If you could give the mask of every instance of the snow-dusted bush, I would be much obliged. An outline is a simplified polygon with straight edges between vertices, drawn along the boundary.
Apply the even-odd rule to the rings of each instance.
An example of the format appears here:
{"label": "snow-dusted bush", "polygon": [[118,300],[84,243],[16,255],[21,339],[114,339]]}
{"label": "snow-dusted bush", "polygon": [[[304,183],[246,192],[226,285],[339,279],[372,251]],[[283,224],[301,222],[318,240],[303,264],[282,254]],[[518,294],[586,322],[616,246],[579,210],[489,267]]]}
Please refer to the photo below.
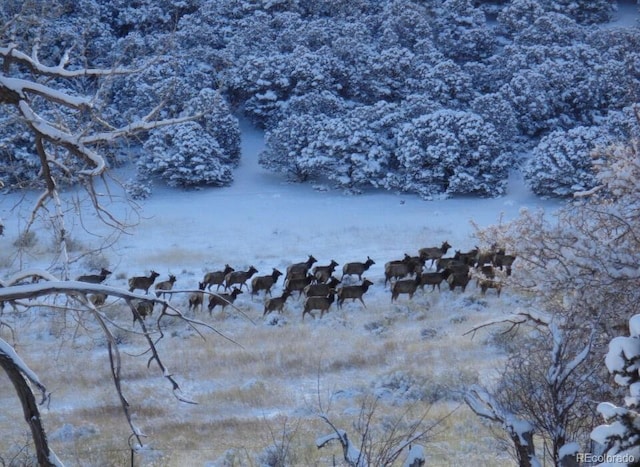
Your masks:
{"label": "snow-dusted bush", "polygon": [[504,194],[510,161],[500,150],[500,140],[494,126],[475,113],[447,110],[440,110],[414,119],[403,127],[398,135],[397,156],[402,177],[402,185],[395,188],[417,193],[426,198],[442,195],[465,194],[477,194],[483,196],[496,196]]}
{"label": "snow-dusted bush", "polygon": [[491,93],[482,95],[474,99],[471,103],[471,109],[483,118],[487,122],[493,124],[498,131],[503,146],[505,150],[513,150],[513,144],[518,135],[518,126],[517,116],[510,102],[499,93]]}
{"label": "snow-dusted bush", "polygon": [[616,337],[610,341],[608,352],[605,359],[606,366],[618,385],[628,388],[629,394],[625,399],[623,406],[617,406],[609,402],[603,402],[598,405],[597,409],[607,423],[596,427],[591,433],[591,438],[603,447],[605,456],[617,465],[636,465],[640,458],[640,440],[638,427],[640,423],[640,414],[638,410],[640,403],[640,374],[638,370],[638,363],[640,359],[640,315],[634,315],[629,321],[629,337],[622,336]]}
{"label": "snow-dusted bush", "polygon": [[301,166],[317,169],[338,186],[345,189],[349,192],[358,193],[362,187],[370,186],[379,187],[388,171],[389,154],[378,142],[378,135],[368,129],[366,121],[353,117],[338,117],[331,119],[327,119],[315,138],[305,158],[300,161]]}
{"label": "snow-dusted bush", "polygon": [[497,17],[501,32],[511,35],[516,34],[535,22],[535,20],[543,14],[544,10],[541,6],[539,0],[512,0],[509,4],[504,7],[499,13]]}
{"label": "snow-dusted bush", "polygon": [[169,129],[159,129],[153,131],[144,146],[145,153],[138,162],[139,170],[144,174],[155,175],[166,181],[169,186],[186,187],[205,185],[216,186],[229,185],[233,180],[231,164],[225,163],[225,154],[215,138],[204,130],[197,122],[187,122]]}
{"label": "snow-dusted bush", "polygon": [[614,7],[614,3],[609,0],[581,0],[579,3],[574,0],[544,0],[540,3],[547,9],[563,14],[572,18],[579,23],[585,24],[600,23],[608,21],[611,17]]}
{"label": "snow-dusted bush", "polygon": [[436,42],[443,54],[456,61],[474,61],[483,59],[493,54],[496,41],[494,34],[487,26],[484,12],[479,8],[475,7],[471,0],[445,0],[443,7],[443,14],[437,18]]}
{"label": "snow-dusted bush", "polygon": [[222,150],[221,161],[237,167],[240,157],[240,131],[238,119],[232,115],[227,103],[219,91],[214,90],[210,88],[206,88],[201,90],[197,96],[186,105],[184,113],[187,115],[201,114],[202,116],[199,121],[205,131],[215,139]]}
{"label": "snow-dusted bush", "polygon": [[587,190],[593,187],[596,181],[592,166],[592,154],[596,148],[607,143],[600,130],[594,127],[578,127],[568,131],[560,130],[554,132],[543,138],[534,150],[524,169],[525,180],[534,193],[539,195],[563,197],[570,196],[575,192]]}
{"label": "snow-dusted bush", "polygon": [[312,152],[311,144],[323,126],[324,119],[321,115],[297,114],[283,120],[271,130],[267,131],[265,135],[265,149],[259,156],[259,163],[268,170],[285,174],[294,181],[305,181],[318,174],[318,168],[310,165],[304,161]]}

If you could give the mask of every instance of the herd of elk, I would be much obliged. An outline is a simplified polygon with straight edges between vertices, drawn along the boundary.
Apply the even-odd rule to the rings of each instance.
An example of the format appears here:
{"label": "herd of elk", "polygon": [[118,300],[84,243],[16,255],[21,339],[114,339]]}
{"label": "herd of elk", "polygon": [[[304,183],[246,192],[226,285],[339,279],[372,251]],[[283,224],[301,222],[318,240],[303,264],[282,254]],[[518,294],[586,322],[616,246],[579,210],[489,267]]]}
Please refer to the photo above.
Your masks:
{"label": "herd of elk", "polygon": [[[247,281],[251,280],[251,301],[262,292],[264,299],[263,317],[274,311],[283,313],[287,300],[297,291],[298,300],[302,300],[302,319],[308,314],[315,318],[314,311],[320,311],[320,318],[329,311],[334,302],[341,309],[346,299],[357,300],[366,308],[363,297],[374,283],[362,275],[377,263],[368,256],[364,262],[348,262],[342,266],[342,276],[339,280],[334,274],[339,263],[333,259],[326,265],[314,265],[318,261],[310,254],[306,261],[290,264],[286,269],[286,275],[276,268],[268,275],[254,276],[259,271],[252,265],[246,270],[236,270],[227,264],[219,271],[206,272],[196,291],[191,291],[188,297],[188,309],[194,313],[202,309],[207,294],[210,315],[217,305],[223,309],[234,303],[244,285],[249,289]],[[425,285],[430,286],[433,293],[445,281],[451,292],[460,287],[463,293],[473,277],[483,296],[491,288],[500,296],[506,276],[510,276],[516,257],[495,246],[485,250],[477,248],[464,252],[456,250],[453,256],[445,256],[452,247],[446,240],[441,246],[420,248],[416,257],[406,253],[402,259],[387,262],[384,266],[384,287],[388,285],[393,303],[403,294],[412,299],[419,287],[422,292]],[[148,276],[136,276],[128,279],[129,291],[142,290],[147,294],[160,274],[152,270]],[[172,273],[168,279],[157,283],[154,288],[157,299],[180,291],[172,291],[177,279]],[[153,300],[138,300],[135,305],[136,315],[143,319],[153,312]],[[103,267],[99,274],[78,276],[78,281],[100,284],[112,273]],[[106,294],[93,294],[88,298],[96,307],[105,304]],[[273,297],[271,291],[284,274],[281,296]],[[360,283],[354,284],[350,276],[357,276]],[[224,293],[217,293],[220,287],[224,287]],[[215,284],[216,292],[210,292]]]}

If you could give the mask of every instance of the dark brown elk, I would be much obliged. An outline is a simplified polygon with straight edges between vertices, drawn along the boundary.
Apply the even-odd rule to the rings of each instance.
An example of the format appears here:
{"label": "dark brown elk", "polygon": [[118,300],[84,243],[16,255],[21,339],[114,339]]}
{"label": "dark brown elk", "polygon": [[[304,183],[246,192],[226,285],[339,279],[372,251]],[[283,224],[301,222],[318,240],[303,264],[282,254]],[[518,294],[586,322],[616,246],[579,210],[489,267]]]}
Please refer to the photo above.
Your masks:
{"label": "dark brown elk", "polygon": [[199,307],[201,309],[204,302],[204,292],[206,285],[204,282],[199,282],[198,288],[201,292],[194,292],[189,295],[188,303],[189,301],[188,309],[196,312]]}
{"label": "dark brown elk", "polygon": [[476,281],[476,287],[478,287],[481,280],[485,279],[492,280],[494,279],[496,275],[495,270],[493,266],[489,264],[485,264],[478,269],[477,268],[475,273]]}
{"label": "dark brown elk", "polygon": [[331,290],[330,294],[325,297],[315,296],[309,297],[305,300],[302,318],[303,322],[306,314],[310,314],[315,320],[315,315],[311,312],[315,310],[320,310],[320,318],[322,318],[325,312],[328,312],[331,305],[335,300],[335,290]]}
{"label": "dark brown elk", "polygon": [[291,294],[291,292],[284,290],[281,296],[275,297],[269,298],[271,299],[266,300],[265,305],[263,316],[265,316],[273,311],[277,310],[280,315],[283,311],[286,301]]}
{"label": "dark brown elk", "polygon": [[213,309],[219,304],[222,308],[223,311],[227,305],[234,303],[237,296],[243,293],[241,290],[236,287],[234,287],[231,293],[225,293],[213,295],[209,298],[208,307],[209,313],[212,314]]}
{"label": "dark brown elk", "polygon": [[453,273],[448,276],[447,279],[448,284],[451,291],[454,291],[456,287],[460,287],[464,293],[470,280],[471,275],[467,272],[468,273]]}
{"label": "dark brown elk", "polygon": [[149,289],[159,275],[158,273],[152,270],[149,276],[139,276],[133,277],[128,280],[129,292],[133,292],[133,291],[138,289],[143,290],[148,294]]}
{"label": "dark brown elk", "polygon": [[320,283],[310,284],[306,286],[303,290],[307,297],[312,296],[327,296],[330,290],[335,288],[341,281],[332,275],[328,282],[324,283]]}
{"label": "dark brown elk", "polygon": [[245,284],[247,280],[256,273],[258,272],[254,266],[250,266],[250,268],[246,271],[234,271],[229,273],[225,278],[225,290],[229,290],[232,285],[239,284],[241,290],[243,285],[249,287]]}
{"label": "dark brown elk", "polygon": [[104,268],[102,268],[100,273],[96,275],[83,275],[79,276],[76,280],[78,281],[97,284],[101,283],[105,280],[107,276],[112,272]]}
{"label": "dark brown elk", "polygon": [[352,262],[344,264],[343,269],[343,273],[342,278],[343,280],[345,275],[358,275],[359,280],[362,280],[362,274],[370,268],[370,267],[376,263],[368,256],[366,262]]}
{"label": "dark brown elk", "polygon": [[431,260],[431,266],[436,261],[444,256],[451,247],[448,241],[444,241],[440,247],[431,247],[421,248],[419,251],[419,255],[424,261]]}
{"label": "dark brown elk", "polygon": [[161,281],[155,285],[155,292],[157,297],[163,296],[164,298],[165,293],[164,291],[171,291],[177,279],[174,275],[169,275],[169,279],[165,281]]}
{"label": "dark brown elk", "polygon": [[336,267],[339,265],[335,260],[331,260],[330,264],[326,266],[317,266],[313,268],[312,272],[315,279],[318,283],[324,283],[328,281],[334,272]]}
{"label": "dark brown elk", "polygon": [[108,294],[102,293],[94,293],[89,296],[89,301],[96,307],[104,305],[106,301],[107,295]]}
{"label": "dark brown elk", "polygon": [[475,264],[476,267],[481,267],[487,265],[493,265],[496,252],[494,247],[490,248],[492,249],[486,250],[479,250],[476,257]]}
{"label": "dark brown elk", "polygon": [[265,295],[267,294],[271,295],[271,289],[278,279],[282,274],[282,272],[273,267],[273,271],[270,275],[260,276],[254,277],[251,282],[252,286],[251,295],[257,295],[261,290],[265,290]]}
{"label": "dark brown elk", "polygon": [[204,276],[203,281],[206,285],[208,290],[210,290],[212,285],[217,285],[216,290],[219,290],[220,286],[224,286],[225,277],[230,273],[234,271],[234,268],[230,267],[229,264],[226,264],[224,269],[219,271],[207,272]]}
{"label": "dark brown elk", "polygon": [[155,303],[150,300],[136,300],[131,302],[131,304],[135,310],[133,313],[133,320],[134,324],[138,317],[138,316],[143,320],[148,316],[152,315]]}
{"label": "dark brown elk", "polygon": [[466,267],[468,268],[468,265],[452,257],[448,258],[441,258],[436,261],[436,270],[437,272],[448,269],[452,269]]}
{"label": "dark brown elk", "polygon": [[392,279],[398,279],[421,271],[421,265],[412,261],[412,257],[405,254],[405,258],[401,260],[390,261],[385,264],[385,285]]}
{"label": "dark brown elk", "polygon": [[312,266],[317,260],[310,254],[306,262],[299,263],[295,263],[288,266],[286,274],[285,279],[305,277],[309,270]]}
{"label": "dark brown elk", "polygon": [[498,268],[502,271],[505,267],[507,276],[510,276],[512,272],[512,266],[515,260],[516,260],[516,256],[514,255],[505,254],[503,249],[494,255],[494,266]]}
{"label": "dark brown elk", "polygon": [[432,291],[434,291],[437,285],[439,292],[440,290],[440,284],[446,279],[447,275],[445,272],[441,271],[442,272],[432,272],[422,273],[419,286],[423,291],[425,285],[432,285]]}
{"label": "dark brown elk", "polygon": [[498,298],[500,296],[503,283],[498,280],[489,279],[485,278],[481,278],[478,282],[481,289],[481,295],[485,295],[487,290],[490,288],[496,290]]}
{"label": "dark brown elk", "polygon": [[393,284],[391,289],[392,295],[391,300],[392,302],[398,298],[402,294],[408,294],[411,300],[418,287],[420,283],[421,279],[421,274],[417,274],[415,278],[413,279],[398,280]]}
{"label": "dark brown elk", "polygon": [[454,259],[459,261],[470,266],[475,266],[479,250],[477,247],[465,253],[458,251],[457,249],[454,255]]}
{"label": "dark brown elk", "polygon": [[312,283],[314,279],[313,275],[307,274],[308,275],[302,278],[286,279],[284,288],[291,293],[297,291],[299,296],[301,295],[305,287]]}
{"label": "dark brown elk", "polygon": [[363,300],[363,296],[369,288],[373,283],[365,278],[361,284],[357,285],[344,286],[337,290],[337,304],[340,309],[343,303],[346,299],[360,300],[364,307],[367,308]]}
{"label": "dark brown elk", "polygon": [[403,261],[409,264],[413,269],[414,273],[422,272],[424,268],[425,264],[425,260],[424,260],[419,256],[411,256],[405,253],[405,255],[403,259]]}

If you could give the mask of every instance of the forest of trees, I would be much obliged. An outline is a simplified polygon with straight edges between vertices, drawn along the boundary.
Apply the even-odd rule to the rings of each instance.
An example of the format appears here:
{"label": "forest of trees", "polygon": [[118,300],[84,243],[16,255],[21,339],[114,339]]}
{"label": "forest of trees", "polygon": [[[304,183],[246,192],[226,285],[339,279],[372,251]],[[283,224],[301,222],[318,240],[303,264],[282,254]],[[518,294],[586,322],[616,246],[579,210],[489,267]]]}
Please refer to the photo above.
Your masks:
{"label": "forest of trees", "polygon": [[[108,163],[113,167],[133,160],[139,169],[137,178],[128,182],[133,196],[147,196],[153,179],[178,187],[229,185],[239,158],[239,115],[265,129],[267,144],[259,163],[296,181],[323,180],[347,192],[358,193],[370,187],[414,193],[426,198],[465,194],[496,196],[504,192],[509,169],[518,166],[531,189],[539,195],[564,197],[595,184],[589,152],[639,133],[632,109],[640,87],[640,31],[636,28],[615,29],[609,23],[616,5],[607,0],[572,2],[565,0],[472,1],[468,0],[389,1],[231,0],[143,0],[135,2],[59,1],[46,9],[38,2],[7,1],[0,13],[4,41],[26,51],[37,45],[39,57],[52,66],[72,49],[70,67],[128,66],[141,68],[141,73],[120,75],[100,84],[101,107],[123,124],[149,112],[161,101],[160,118],[177,117],[199,112],[202,116],[170,132],[155,130],[139,136],[135,142],[109,148]],[[36,183],[38,170],[33,140],[12,113],[2,108],[0,176],[6,188],[16,189]],[[59,81],[69,92],[81,95],[94,90],[95,81],[87,78],[78,82]],[[65,116],[42,103],[41,114],[64,122]],[[56,174],[61,182],[74,180],[73,171]]]}

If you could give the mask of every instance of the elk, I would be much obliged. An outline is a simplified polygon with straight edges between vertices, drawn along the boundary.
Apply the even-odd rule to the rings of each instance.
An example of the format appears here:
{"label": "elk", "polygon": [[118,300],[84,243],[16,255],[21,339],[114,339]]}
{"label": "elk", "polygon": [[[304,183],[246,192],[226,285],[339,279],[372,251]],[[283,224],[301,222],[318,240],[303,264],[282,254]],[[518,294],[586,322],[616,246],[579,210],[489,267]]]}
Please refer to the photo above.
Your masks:
{"label": "elk", "polygon": [[454,291],[456,287],[460,287],[463,293],[466,289],[466,287],[470,280],[470,276],[469,272],[465,273],[453,273],[448,276],[447,279],[448,284],[451,291]]}
{"label": "elk", "polygon": [[148,316],[152,315],[155,303],[150,300],[136,300],[131,302],[132,307],[136,310],[133,313],[133,320],[134,324],[138,317],[138,316],[143,320]]}
{"label": "elk", "polygon": [[94,293],[89,296],[89,299],[92,304],[96,307],[104,305],[106,301],[107,295],[108,294],[102,293]]}
{"label": "elk", "polygon": [[468,265],[473,266],[476,264],[479,251],[478,247],[475,248],[465,253],[458,251],[457,249],[454,255],[454,259],[462,262]]}
{"label": "elk", "polygon": [[332,259],[329,265],[325,266],[318,266],[314,267],[312,273],[318,283],[324,283],[328,281],[334,272],[336,267],[340,264],[336,262],[336,261]]}
{"label": "elk", "polygon": [[451,246],[447,241],[442,243],[441,247],[431,247],[421,248],[419,251],[419,255],[424,261],[431,260],[431,265],[433,265],[435,261],[443,257]]}
{"label": "elk", "polygon": [[111,272],[103,267],[100,273],[96,275],[81,275],[75,280],[78,281],[97,284],[102,283]]}
{"label": "elk", "polygon": [[442,270],[469,267],[466,264],[452,257],[447,258],[441,258],[436,261],[436,272],[442,271]]}
{"label": "elk", "polygon": [[128,280],[129,292],[132,292],[137,289],[144,290],[148,295],[148,290],[154,282],[159,275],[158,273],[152,270],[149,276],[139,276],[133,277]]}
{"label": "elk", "polygon": [[314,278],[312,274],[307,274],[304,278],[287,279],[285,283],[285,289],[291,293],[295,291],[299,292],[298,296],[300,296],[306,286],[312,283]]}
{"label": "elk", "polygon": [[273,268],[272,274],[263,276],[258,276],[253,278],[251,282],[252,286],[251,296],[256,295],[260,290],[265,290],[265,295],[267,294],[271,295],[271,290],[272,286],[276,283],[278,279],[283,273],[275,268]]}
{"label": "elk", "polygon": [[208,309],[211,316],[213,310],[215,306],[220,305],[223,311],[228,304],[233,304],[238,295],[244,293],[236,287],[234,287],[231,293],[225,293],[217,295],[213,295],[209,298]]}
{"label": "elk", "polygon": [[419,271],[417,264],[411,261],[411,257],[405,254],[405,258],[402,260],[390,261],[385,264],[385,286],[392,279],[396,278],[401,278]]}
{"label": "elk", "polygon": [[335,290],[332,289],[328,295],[324,297],[319,296],[315,296],[309,297],[305,300],[303,313],[302,318],[303,322],[306,314],[310,314],[315,320],[315,315],[311,312],[314,310],[320,310],[320,317],[321,319],[326,311],[327,313],[331,305],[335,299]]}
{"label": "elk", "polygon": [[391,300],[392,302],[397,299],[400,294],[408,294],[411,300],[418,287],[420,283],[421,279],[421,274],[417,274],[415,278],[411,279],[399,280],[394,283],[391,290],[392,292]]}
{"label": "elk", "polygon": [[503,285],[501,281],[491,279],[483,278],[478,279],[479,286],[481,287],[481,295],[485,295],[487,290],[490,288],[497,290],[497,296],[500,297],[502,286]]}
{"label": "elk", "polygon": [[339,308],[342,308],[342,305],[345,299],[360,300],[365,309],[366,306],[362,298],[364,294],[373,283],[365,278],[363,282],[359,285],[344,286],[337,290],[337,304]]}
{"label": "elk", "polygon": [[195,314],[197,307],[201,309],[204,301],[204,292],[206,285],[204,282],[199,282],[198,286],[199,292],[192,292],[189,296],[188,302],[189,304],[188,306],[189,312],[192,308]]}
{"label": "elk", "polygon": [[246,271],[233,271],[226,275],[225,280],[225,290],[229,290],[232,285],[239,284],[241,290],[243,285],[247,286],[246,282],[253,274],[257,273],[257,269],[253,266],[249,266],[251,267]]}
{"label": "elk", "polygon": [[428,272],[422,274],[420,281],[419,286],[423,291],[425,285],[432,285],[432,291],[434,291],[437,285],[439,291],[441,290],[440,285],[445,279],[448,273],[442,272]]}
{"label": "elk", "polygon": [[267,300],[265,304],[263,316],[265,316],[271,312],[277,310],[281,314],[283,311],[285,303],[288,298],[291,294],[291,292],[287,290],[284,290],[281,296],[277,297],[273,297]]}
{"label": "elk", "polygon": [[230,267],[229,264],[225,264],[225,268],[223,270],[211,272],[207,272],[204,276],[203,281],[207,286],[207,289],[210,290],[212,285],[217,285],[216,290],[219,290],[220,286],[224,285],[224,282],[226,275],[234,271],[234,268]]}
{"label": "elk", "polygon": [[512,272],[512,265],[516,259],[516,255],[509,255],[504,253],[504,250],[500,250],[499,252],[495,254],[494,259],[494,265],[502,271],[504,266],[507,276],[510,276]]}
{"label": "elk", "polygon": [[340,282],[336,277],[332,276],[331,277],[328,282],[324,283],[308,284],[303,290],[307,297],[312,296],[328,296],[330,289],[335,289]]}
{"label": "elk", "polygon": [[359,262],[352,262],[344,264],[343,269],[343,274],[341,279],[344,279],[344,275],[358,275],[359,280],[362,280],[362,274],[370,268],[370,267],[376,263],[367,255],[367,259],[365,263]]}
{"label": "elk", "polygon": [[168,280],[160,282],[155,285],[155,292],[157,297],[163,296],[164,298],[165,292],[163,291],[167,291],[172,290],[173,286],[177,280],[175,276],[171,274]]}
{"label": "elk", "polygon": [[310,254],[306,262],[290,264],[287,268],[287,272],[285,278],[286,279],[303,276],[304,277],[312,266],[317,260]]}

